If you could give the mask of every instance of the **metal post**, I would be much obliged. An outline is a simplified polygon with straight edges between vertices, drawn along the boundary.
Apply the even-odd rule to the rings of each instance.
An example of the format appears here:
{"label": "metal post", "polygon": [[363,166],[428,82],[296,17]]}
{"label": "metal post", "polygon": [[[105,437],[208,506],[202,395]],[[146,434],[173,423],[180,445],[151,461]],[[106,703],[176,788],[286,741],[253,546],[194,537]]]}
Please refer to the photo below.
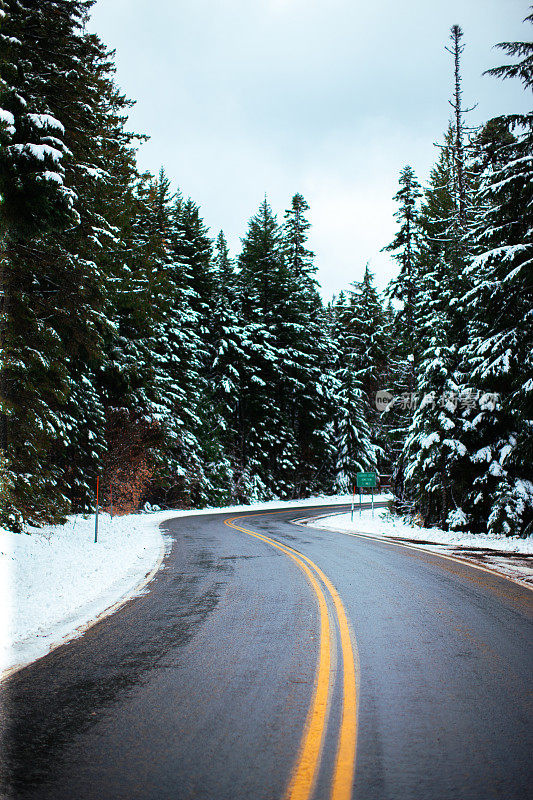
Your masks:
{"label": "metal post", "polygon": [[97,477],[96,501],[95,527],[95,533],[94,542],[97,543],[98,539],[98,528],[99,506],[99,477]]}
{"label": "metal post", "polygon": [[355,495],[355,486],[353,486],[352,498],[351,509],[351,522],[353,522],[354,505]]}
{"label": "metal post", "polygon": [[362,498],[361,487],[359,487],[359,503],[360,517],[362,513]]}
{"label": "metal post", "polygon": [[111,521],[113,518],[113,486],[111,482],[110,487],[110,509]]}
{"label": "metal post", "polygon": [[372,517],[374,517],[374,490],[372,486]]}

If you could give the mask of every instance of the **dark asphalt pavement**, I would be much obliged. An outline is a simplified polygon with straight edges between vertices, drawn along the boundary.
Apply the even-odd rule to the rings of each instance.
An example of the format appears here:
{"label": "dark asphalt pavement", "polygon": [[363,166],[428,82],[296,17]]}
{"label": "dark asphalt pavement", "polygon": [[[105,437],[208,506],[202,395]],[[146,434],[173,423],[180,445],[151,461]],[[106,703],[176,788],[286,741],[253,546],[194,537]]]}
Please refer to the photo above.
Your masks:
{"label": "dark asphalt pavement", "polygon": [[[174,519],[165,526],[174,544],[147,591],[73,641],[13,675],[1,685],[0,699],[2,711],[0,775],[4,799],[20,800],[282,800],[300,749],[315,684],[320,642],[319,607],[310,582],[293,559],[270,544],[224,525],[224,514]],[[532,672],[533,593],[503,578],[426,552],[288,523],[292,518],[324,514],[324,507],[247,516],[234,522],[298,550],[313,561],[337,588],[353,632],[359,656],[357,753],[353,797],[363,800],[524,800],[533,797]],[[328,598],[332,635],[330,693],[325,736],[313,800],[329,800],[343,700],[342,653],[333,606]]]}

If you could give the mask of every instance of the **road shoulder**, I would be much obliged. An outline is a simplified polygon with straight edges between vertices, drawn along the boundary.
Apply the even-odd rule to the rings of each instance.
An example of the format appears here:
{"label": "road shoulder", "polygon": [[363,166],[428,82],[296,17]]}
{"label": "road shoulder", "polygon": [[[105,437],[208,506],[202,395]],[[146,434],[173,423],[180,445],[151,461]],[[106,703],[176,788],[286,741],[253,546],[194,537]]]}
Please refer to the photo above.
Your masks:
{"label": "road shoulder", "polygon": [[533,542],[530,537],[526,540],[507,540],[503,537],[497,540],[479,535],[449,535],[437,529],[426,529],[392,520],[388,514],[383,517],[383,509],[376,509],[373,518],[371,510],[363,509],[361,516],[356,508],[352,521],[350,513],[321,515],[321,517],[294,519],[298,523],[322,530],[383,541],[432,553],[463,562],[477,568],[500,575],[533,591]]}

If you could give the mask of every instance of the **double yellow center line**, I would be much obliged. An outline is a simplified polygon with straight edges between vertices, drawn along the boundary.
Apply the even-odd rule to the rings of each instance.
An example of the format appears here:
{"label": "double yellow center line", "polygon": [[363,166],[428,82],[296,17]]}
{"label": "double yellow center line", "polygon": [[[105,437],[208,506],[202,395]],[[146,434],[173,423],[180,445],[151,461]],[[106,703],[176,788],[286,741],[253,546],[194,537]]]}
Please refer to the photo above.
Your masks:
{"label": "double yellow center line", "polygon": [[357,720],[357,691],[354,647],[344,607],[337,591],[327,576],[311,559],[290,547],[264,535],[235,524],[235,520],[260,515],[249,514],[225,520],[226,525],[263,541],[276,548],[292,559],[305,574],[317,598],[320,618],[320,645],[313,696],[309,710],[297,760],[293,769],[284,800],[310,800],[317,779],[325,736],[333,683],[331,679],[332,661],[332,633],[324,587],[331,598],[339,631],[343,665],[343,693],[342,716],[338,737],[336,758],[331,787],[330,800],[351,800],[355,765]]}

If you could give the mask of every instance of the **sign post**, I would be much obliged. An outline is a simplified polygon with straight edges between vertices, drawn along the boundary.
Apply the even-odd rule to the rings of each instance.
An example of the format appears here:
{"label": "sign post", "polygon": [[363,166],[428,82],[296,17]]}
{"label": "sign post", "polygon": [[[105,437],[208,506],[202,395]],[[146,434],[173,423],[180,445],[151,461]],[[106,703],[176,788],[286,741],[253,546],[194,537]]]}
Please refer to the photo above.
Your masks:
{"label": "sign post", "polygon": [[99,506],[99,476],[97,476],[96,495],[96,502],[95,525],[95,530],[94,543],[97,543],[98,537],[98,528]]}
{"label": "sign post", "polygon": [[366,487],[372,489],[372,516],[374,516],[374,489],[377,485],[377,476],[375,472],[358,472],[356,475],[357,486],[359,489],[359,496],[360,516],[362,512],[362,507],[361,488]]}

